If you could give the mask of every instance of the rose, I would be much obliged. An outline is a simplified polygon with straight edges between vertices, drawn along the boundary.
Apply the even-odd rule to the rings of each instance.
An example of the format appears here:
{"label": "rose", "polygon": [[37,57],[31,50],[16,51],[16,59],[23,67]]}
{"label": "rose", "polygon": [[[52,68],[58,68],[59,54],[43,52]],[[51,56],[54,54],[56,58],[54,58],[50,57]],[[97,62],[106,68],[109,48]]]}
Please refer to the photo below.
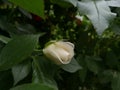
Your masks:
{"label": "rose", "polygon": [[43,49],[43,53],[44,53],[46,57],[53,61],[57,64],[59,65],[60,64],[68,64],[70,62],[74,55],[74,44],[70,43],[71,42],[57,41],[53,41],[52,43],[48,45]]}

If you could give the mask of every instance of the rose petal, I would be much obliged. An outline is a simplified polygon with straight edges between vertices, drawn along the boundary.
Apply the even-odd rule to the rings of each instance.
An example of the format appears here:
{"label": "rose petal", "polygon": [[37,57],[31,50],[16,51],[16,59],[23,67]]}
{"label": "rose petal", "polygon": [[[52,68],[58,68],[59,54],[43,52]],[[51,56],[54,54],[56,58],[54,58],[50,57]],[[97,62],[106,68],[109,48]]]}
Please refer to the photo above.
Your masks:
{"label": "rose petal", "polygon": [[51,45],[50,45],[44,49],[43,50],[43,51],[46,56],[47,57],[51,60],[55,62],[57,64],[62,64],[60,60],[60,58],[56,52],[53,50],[55,50],[55,46],[53,44]]}
{"label": "rose petal", "polygon": [[63,62],[67,62],[69,58],[68,58],[70,54],[65,50],[62,48],[56,47],[55,52],[56,50],[56,54],[57,52],[60,58]]}
{"label": "rose petal", "polygon": [[43,53],[51,60],[55,62],[57,64],[68,64],[71,60],[74,55],[74,44],[73,44],[69,42],[57,41],[59,42],[55,42],[51,44],[44,49],[43,48]]}
{"label": "rose petal", "polygon": [[68,53],[69,51],[70,56],[69,54],[69,59],[71,59],[74,55],[74,45],[73,44],[69,42],[65,42],[59,41],[60,42],[56,42],[55,44],[57,47],[65,49]]}

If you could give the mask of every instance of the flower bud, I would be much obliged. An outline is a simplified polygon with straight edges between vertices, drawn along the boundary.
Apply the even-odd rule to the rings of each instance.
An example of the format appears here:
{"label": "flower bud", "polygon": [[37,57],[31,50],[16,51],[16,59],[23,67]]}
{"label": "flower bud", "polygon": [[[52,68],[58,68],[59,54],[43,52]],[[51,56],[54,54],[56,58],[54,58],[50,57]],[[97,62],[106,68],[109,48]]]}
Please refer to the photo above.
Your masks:
{"label": "flower bud", "polygon": [[74,44],[73,44],[69,42],[60,41],[56,41],[50,44],[46,47],[43,49],[43,53],[44,53],[46,57],[53,61],[57,64],[59,65],[62,64],[68,64],[70,62],[74,55]]}

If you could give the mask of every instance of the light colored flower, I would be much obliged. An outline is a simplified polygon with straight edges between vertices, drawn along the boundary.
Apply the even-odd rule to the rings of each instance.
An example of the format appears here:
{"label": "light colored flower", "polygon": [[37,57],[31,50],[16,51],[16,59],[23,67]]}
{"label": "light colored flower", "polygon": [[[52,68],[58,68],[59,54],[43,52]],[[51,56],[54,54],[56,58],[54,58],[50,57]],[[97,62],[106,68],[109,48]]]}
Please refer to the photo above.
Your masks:
{"label": "light colored flower", "polygon": [[58,41],[54,41],[54,42],[50,44],[43,49],[43,52],[46,56],[47,57],[51,60],[55,62],[57,64],[68,64],[70,62],[74,55],[74,44],[70,43],[71,42]]}

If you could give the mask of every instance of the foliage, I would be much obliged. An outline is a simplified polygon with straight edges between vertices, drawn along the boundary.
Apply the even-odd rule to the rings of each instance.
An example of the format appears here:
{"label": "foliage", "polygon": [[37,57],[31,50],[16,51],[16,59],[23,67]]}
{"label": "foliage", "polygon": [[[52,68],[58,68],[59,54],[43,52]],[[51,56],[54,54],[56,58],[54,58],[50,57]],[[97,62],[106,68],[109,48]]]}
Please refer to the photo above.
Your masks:
{"label": "foliage", "polygon": [[[120,25],[120,0],[33,0],[1,0],[0,3],[0,64],[0,90],[61,90],[120,90]],[[75,55],[73,59],[69,64],[64,65],[57,65],[52,62],[44,56],[42,51],[46,43],[52,40],[60,40],[62,39],[71,42],[75,44]]]}

